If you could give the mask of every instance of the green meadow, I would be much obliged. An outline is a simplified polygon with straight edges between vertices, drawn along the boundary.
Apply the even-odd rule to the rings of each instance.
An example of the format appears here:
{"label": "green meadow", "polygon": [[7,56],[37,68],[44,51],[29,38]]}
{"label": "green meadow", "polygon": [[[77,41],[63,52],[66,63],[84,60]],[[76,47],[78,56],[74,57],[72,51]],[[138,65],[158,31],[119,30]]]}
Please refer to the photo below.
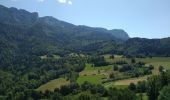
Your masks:
{"label": "green meadow", "polygon": [[[147,75],[142,77],[134,78],[130,78],[114,81],[106,83],[102,83],[102,81],[107,79],[109,78],[109,74],[113,72],[117,75],[120,76],[123,74],[117,71],[113,71],[113,65],[104,66],[98,67],[93,67],[93,64],[86,63],[86,65],[85,69],[81,72],[80,71],[79,76],[77,80],[77,83],[80,84],[85,83],[83,82],[87,81],[93,84],[101,84],[107,88],[111,87],[122,88],[127,88],[130,83],[135,83],[135,84],[140,81],[147,80],[147,78],[151,75]],[[170,57],[153,57],[151,58],[135,58],[137,63],[138,62],[141,61],[146,63],[146,66],[152,65],[154,66],[154,70],[152,72],[153,75],[155,75],[159,74],[159,66],[163,66],[166,69],[170,69]],[[41,86],[36,90],[41,91],[49,90],[52,91],[56,88],[60,88],[60,86],[64,85],[69,84],[69,81],[66,81],[66,79],[60,78],[51,81]],[[115,58],[113,59],[110,58],[110,55],[104,55],[106,61],[110,63],[113,63],[117,61],[124,60],[128,62],[132,61],[131,60],[130,58],[124,58],[123,56],[119,55],[115,55]]]}
{"label": "green meadow", "polygon": [[63,78],[57,78],[59,79],[55,79],[50,81],[45,84],[42,85],[38,88],[35,90],[45,92],[46,90],[53,91],[54,91],[55,88],[59,88],[63,85],[66,85],[70,83],[70,82]]}
{"label": "green meadow", "polygon": [[102,78],[105,78],[105,75],[89,75],[87,76],[79,76],[78,80],[77,78],[77,83],[80,84],[85,83],[83,82],[87,81],[93,84],[101,84],[102,80]]}

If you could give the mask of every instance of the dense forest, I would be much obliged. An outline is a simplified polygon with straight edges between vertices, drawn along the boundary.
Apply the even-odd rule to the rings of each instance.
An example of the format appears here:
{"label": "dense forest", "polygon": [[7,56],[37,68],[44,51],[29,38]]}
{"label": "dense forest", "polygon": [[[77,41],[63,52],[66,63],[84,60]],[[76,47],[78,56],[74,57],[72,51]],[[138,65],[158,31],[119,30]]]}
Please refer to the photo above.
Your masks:
{"label": "dense forest", "polygon": [[[86,63],[92,63],[94,67],[97,67],[110,65],[102,55],[107,54],[112,54],[111,58],[114,59],[114,55],[122,55],[126,58],[130,58],[132,60],[130,63],[125,61],[117,61],[113,69],[126,74],[130,77],[137,77],[147,75],[151,75],[153,67],[151,65],[148,69],[143,62],[136,62],[134,58],[141,58],[158,56],[159,57],[170,57],[170,38],[158,39],[130,38],[124,30],[120,29],[106,30],[108,29],[83,26],[78,26],[65,22],[59,20],[52,17],[39,17],[37,13],[31,13],[27,11],[14,8],[8,8],[0,5],[0,100],[38,100],[42,99],[59,100],[102,100],[107,97],[110,100],[142,100],[143,93],[147,93],[149,100],[168,100],[170,97],[170,71],[161,69],[159,75],[150,76],[147,81],[142,81],[137,84],[130,84],[127,89],[123,89],[111,88],[107,89],[103,86],[99,84],[94,84],[87,82],[85,82],[81,85],[75,82],[79,76],[79,72],[83,71],[86,67]],[[65,85],[55,89],[53,92],[48,90],[44,92],[34,90],[40,86],[54,79],[60,78],[61,77],[70,81],[70,85]],[[73,99],[71,95],[79,95]],[[138,69],[143,70],[143,72],[137,72]],[[122,65],[120,69],[117,66]],[[114,74],[109,77],[113,78]],[[114,81],[113,80],[107,80],[105,81]]]}

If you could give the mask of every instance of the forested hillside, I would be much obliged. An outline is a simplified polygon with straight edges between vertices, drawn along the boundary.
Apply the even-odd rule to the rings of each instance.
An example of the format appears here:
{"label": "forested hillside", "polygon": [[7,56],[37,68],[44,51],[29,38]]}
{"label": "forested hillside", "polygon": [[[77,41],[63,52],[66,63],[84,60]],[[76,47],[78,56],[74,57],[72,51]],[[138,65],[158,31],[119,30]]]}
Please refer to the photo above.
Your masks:
{"label": "forested hillside", "polygon": [[169,53],[170,45],[170,38],[156,39],[151,39],[137,38],[133,38],[131,39],[130,39],[123,44],[124,51],[125,50],[127,50],[123,53],[125,54],[134,55],[142,55],[140,56],[144,55],[147,56],[145,55],[161,56],[170,56],[170,51]]}
{"label": "forested hillside", "polygon": [[[124,30],[120,29],[107,30],[107,29],[95,27],[90,27],[81,25],[79,26],[68,23],[49,16],[39,18],[38,13],[31,13],[22,9],[8,8],[0,5],[0,100],[37,100],[41,99],[64,100],[70,100],[72,94],[77,96],[78,100],[99,100],[107,98],[110,100],[138,100],[138,97],[137,93],[147,93],[151,100],[156,100],[158,96],[158,90],[161,90],[161,94],[159,98],[163,98],[164,94],[163,93],[170,87],[165,85],[169,84],[169,72],[164,72],[165,68],[161,67],[160,68],[161,75],[155,78],[153,77],[146,83],[151,85],[155,82],[159,87],[156,92],[156,94],[152,94],[152,90],[154,87],[147,91],[146,89],[142,91],[126,89],[121,90],[113,88],[108,90],[103,85],[99,84],[95,85],[87,82],[80,84],[76,83],[79,77],[87,77],[89,73],[83,75],[79,74],[84,71],[90,62],[91,69],[95,67],[99,68],[110,66],[116,66],[116,70],[126,77],[115,78],[114,74],[110,74],[110,72],[104,74],[109,75],[109,79],[104,81],[105,83],[116,80],[126,78],[143,76],[152,74],[153,66],[145,65],[145,62],[135,62],[135,58],[141,58],[159,56],[166,57],[170,57],[170,38],[156,39],[130,38]],[[45,93],[35,90],[50,81],[57,78],[65,79],[65,81],[71,84],[57,88],[52,92],[47,90]],[[121,59],[128,58],[128,61],[121,60],[114,62],[106,62],[103,56],[106,54],[111,54],[110,59],[112,60],[116,57],[113,55],[121,55]],[[165,80],[167,82],[158,82],[161,80]],[[93,78],[97,73],[92,73]],[[97,74],[103,73],[98,70]],[[112,67],[108,69],[112,71]],[[131,58],[132,62],[129,61]],[[152,96],[155,95],[155,98]]]}

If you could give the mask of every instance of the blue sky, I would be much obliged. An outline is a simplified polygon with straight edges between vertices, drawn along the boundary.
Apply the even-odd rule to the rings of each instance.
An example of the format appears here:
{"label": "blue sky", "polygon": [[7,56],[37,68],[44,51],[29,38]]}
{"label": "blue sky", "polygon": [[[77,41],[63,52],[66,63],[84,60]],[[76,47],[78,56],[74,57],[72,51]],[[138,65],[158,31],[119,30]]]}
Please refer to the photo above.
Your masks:
{"label": "blue sky", "polygon": [[0,4],[1,4],[8,7],[16,7],[21,9],[25,9],[32,12],[38,12],[40,17],[41,16],[52,16],[58,19],[72,23],[76,25],[85,25],[95,27],[101,27],[109,29],[123,29],[132,37],[158,38],[169,37],[170,37],[170,0],[0,0]]}

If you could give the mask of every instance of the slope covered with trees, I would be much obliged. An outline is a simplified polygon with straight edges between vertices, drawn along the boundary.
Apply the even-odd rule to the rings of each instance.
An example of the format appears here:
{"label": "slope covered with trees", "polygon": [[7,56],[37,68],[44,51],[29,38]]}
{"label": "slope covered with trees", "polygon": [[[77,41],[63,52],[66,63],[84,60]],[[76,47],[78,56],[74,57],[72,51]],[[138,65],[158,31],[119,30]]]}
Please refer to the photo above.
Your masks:
{"label": "slope covered with trees", "polygon": [[131,39],[130,39],[123,44],[124,50],[127,50],[123,53],[126,55],[134,55],[149,56],[149,55],[156,56],[160,55],[161,56],[170,56],[170,50],[169,52],[170,46],[170,38],[156,39],[151,39],[137,38],[133,38]]}
{"label": "slope covered with trees", "polygon": [[[70,95],[78,95],[78,97],[74,97],[79,100],[99,100],[106,97],[110,100],[114,99],[117,100],[135,100],[138,98],[135,94],[136,93],[133,83],[130,89],[121,90],[113,88],[109,90],[100,85],[94,85],[90,83],[86,82],[81,85],[75,83],[79,76],[79,72],[83,70],[87,62],[93,62],[95,66],[100,66],[107,65],[104,58],[99,56],[103,54],[111,53],[112,54],[119,54],[123,55],[127,57],[131,57],[160,56],[170,56],[170,38],[160,39],[152,39],[130,38],[126,32],[120,29],[107,30],[107,29],[84,26],[77,26],[48,16],[44,17],[39,17],[37,13],[31,13],[27,11],[20,9],[12,8],[8,8],[0,5],[0,99],[4,100],[20,100],[27,99],[25,100],[36,99],[34,100],[42,99],[63,100],[67,100],[71,98]],[[153,88],[149,88],[148,87],[149,91],[143,90],[143,92],[147,92],[151,100],[158,99],[156,98],[162,99],[164,95],[162,94],[166,91],[169,91],[167,84],[169,84],[168,76],[166,75],[164,76],[158,76],[155,78],[151,78],[148,82],[149,85],[154,85]],[[60,78],[60,77],[64,78],[72,84],[66,85],[68,86],[63,86],[59,89],[57,89],[53,92],[47,91],[44,93],[36,91],[34,90],[43,84],[53,79]],[[156,94],[152,94],[152,90],[157,86],[161,86],[157,88]],[[121,70],[127,69],[127,68],[131,67],[135,68],[135,66],[124,66]],[[161,81],[166,83],[159,83],[161,78],[166,79]],[[160,97],[158,91],[158,90],[161,90]],[[116,63],[122,63],[121,61]],[[170,94],[165,94],[168,96]],[[157,85],[152,84],[153,83]]]}

